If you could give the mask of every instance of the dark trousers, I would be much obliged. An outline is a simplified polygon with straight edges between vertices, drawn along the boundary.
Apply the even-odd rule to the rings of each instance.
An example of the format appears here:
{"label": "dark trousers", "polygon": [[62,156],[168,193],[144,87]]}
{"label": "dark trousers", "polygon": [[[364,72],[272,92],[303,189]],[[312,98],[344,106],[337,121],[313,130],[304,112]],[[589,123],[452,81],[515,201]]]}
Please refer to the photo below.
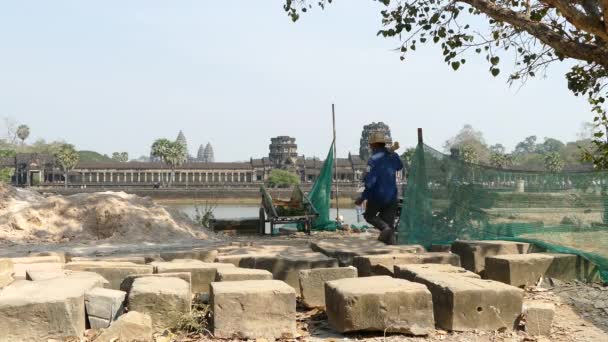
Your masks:
{"label": "dark trousers", "polygon": [[365,220],[381,232],[378,240],[388,244],[395,244],[394,230],[394,226],[398,204],[396,201],[389,204],[379,204],[368,200],[364,216]]}

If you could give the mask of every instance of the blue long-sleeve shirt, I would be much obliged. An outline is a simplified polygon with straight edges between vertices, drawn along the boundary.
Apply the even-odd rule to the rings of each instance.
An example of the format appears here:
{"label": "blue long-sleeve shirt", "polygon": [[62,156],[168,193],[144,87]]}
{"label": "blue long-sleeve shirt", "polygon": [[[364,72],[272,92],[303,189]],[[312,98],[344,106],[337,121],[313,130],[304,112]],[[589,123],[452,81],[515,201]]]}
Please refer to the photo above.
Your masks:
{"label": "blue long-sleeve shirt", "polygon": [[385,149],[375,150],[368,162],[368,172],[365,178],[365,189],[361,197],[364,200],[383,205],[392,203],[397,200],[398,192],[396,180],[396,173],[403,169],[403,164],[398,154]]}

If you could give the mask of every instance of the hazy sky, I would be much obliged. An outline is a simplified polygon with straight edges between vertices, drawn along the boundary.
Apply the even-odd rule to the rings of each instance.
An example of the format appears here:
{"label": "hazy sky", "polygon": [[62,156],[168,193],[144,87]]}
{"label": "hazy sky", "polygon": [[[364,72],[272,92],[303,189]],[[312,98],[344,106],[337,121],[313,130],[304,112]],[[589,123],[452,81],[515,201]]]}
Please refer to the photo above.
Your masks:
{"label": "hazy sky", "polygon": [[375,36],[380,26],[379,4],[370,0],[338,0],[324,12],[317,9],[294,24],[284,13],[281,0],[252,1],[156,0],[52,0],[0,1],[0,117],[8,116],[31,127],[31,138],[65,139],[78,147],[106,153],[127,150],[133,158],[147,153],[154,138],[165,137],[174,139],[181,128],[186,135],[193,155],[200,143],[212,142],[218,161],[246,160],[266,155],[270,137],[278,135],[296,136],[300,154],[325,156],[331,140],[331,102],[337,104],[338,154],[357,153],[362,125],[374,121],[383,121],[391,126],[394,137],[404,146],[416,144],[416,127],[424,127],[426,143],[439,148],[467,122],[482,131],[489,143],[500,142],[510,147],[528,135],[549,136],[565,140],[574,139],[582,123],[593,118],[584,99],[572,96],[567,89],[563,74],[565,66],[552,67],[547,78],[534,80],[522,88],[506,86],[506,72],[495,80],[487,71],[488,67],[481,57],[474,57],[457,73],[444,64],[438,47],[421,48],[406,62],[400,62],[395,49],[399,42]]}

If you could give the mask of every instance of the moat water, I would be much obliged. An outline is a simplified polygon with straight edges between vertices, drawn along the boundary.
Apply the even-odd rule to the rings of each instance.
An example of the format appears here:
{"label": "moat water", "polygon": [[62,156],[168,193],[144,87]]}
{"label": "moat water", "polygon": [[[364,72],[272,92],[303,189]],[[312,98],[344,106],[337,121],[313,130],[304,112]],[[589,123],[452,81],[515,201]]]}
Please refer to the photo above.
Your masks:
{"label": "moat water", "polygon": [[[238,218],[251,218],[259,216],[259,206],[253,205],[219,205],[215,208],[214,213],[215,217],[219,219]],[[344,217],[344,222],[350,224],[360,224],[364,223],[363,217],[359,217],[359,223],[357,219],[357,211],[353,208],[340,208],[340,215]],[[164,204],[167,206],[175,208],[192,217],[195,215],[195,204]],[[330,217],[335,219],[336,215],[336,208],[331,208]]]}

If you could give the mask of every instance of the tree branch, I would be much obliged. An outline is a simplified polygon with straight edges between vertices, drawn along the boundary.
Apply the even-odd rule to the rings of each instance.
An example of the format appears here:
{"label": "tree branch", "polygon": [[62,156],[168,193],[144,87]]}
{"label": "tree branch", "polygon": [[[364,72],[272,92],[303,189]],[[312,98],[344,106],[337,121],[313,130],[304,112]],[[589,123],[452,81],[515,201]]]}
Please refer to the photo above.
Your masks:
{"label": "tree branch", "polygon": [[[603,40],[608,40],[608,33],[604,24],[600,19],[591,15],[587,15],[574,6],[572,1],[568,0],[542,0],[542,2],[553,6],[562,13],[563,17],[567,19],[570,23],[579,29],[595,35]],[[608,0],[601,0],[604,1]]]}
{"label": "tree branch", "polygon": [[494,1],[484,0],[458,0],[459,1],[471,5],[492,18],[509,24],[518,29],[524,30],[541,41],[545,44],[552,47],[558,54],[563,56],[596,63],[608,68],[608,52],[605,48],[594,45],[588,44],[567,39],[562,35],[554,31],[542,22],[537,22],[529,19],[523,14],[518,13],[510,9],[497,5]]}

